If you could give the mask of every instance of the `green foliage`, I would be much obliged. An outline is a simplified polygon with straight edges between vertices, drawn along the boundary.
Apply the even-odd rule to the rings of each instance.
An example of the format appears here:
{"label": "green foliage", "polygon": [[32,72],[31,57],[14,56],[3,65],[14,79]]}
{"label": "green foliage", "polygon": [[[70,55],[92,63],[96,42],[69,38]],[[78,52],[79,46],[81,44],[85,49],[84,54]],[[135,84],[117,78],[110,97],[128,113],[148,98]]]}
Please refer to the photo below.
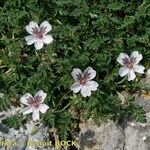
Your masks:
{"label": "green foliage", "polygon": [[125,115],[130,116],[130,119],[134,119],[136,121],[143,122],[144,124],[145,120],[145,115],[143,109],[136,105],[132,105],[132,104],[128,106],[126,112],[128,113]]}
{"label": "green foliage", "polygon": [[67,140],[68,133],[70,128],[68,127],[71,127],[72,122],[73,123],[71,115],[69,112],[63,112],[58,114],[54,117],[56,117],[55,125],[59,130],[60,128],[60,132],[59,132],[61,140],[62,139]]}
{"label": "green foliage", "polygon": [[[148,0],[141,0],[135,1],[123,0],[121,1],[113,0],[53,0],[5,0],[0,2],[0,38],[0,59],[2,62],[0,65],[0,92],[7,96],[0,101],[0,110],[6,110],[13,104],[12,99],[16,99],[15,100],[19,106],[19,98],[26,92],[34,93],[40,89],[48,93],[45,101],[50,107],[49,111],[44,115],[43,120],[46,125],[60,129],[60,134],[62,138],[67,138],[72,123],[78,124],[78,116],[74,117],[69,113],[69,109],[73,106],[75,111],[80,111],[81,117],[87,119],[92,116],[98,123],[102,120],[112,119],[116,120],[120,115],[123,110],[125,115],[130,115],[134,119],[138,121],[143,121],[144,117],[140,108],[136,106],[131,101],[130,107],[125,109],[121,107],[116,97],[116,91],[121,91],[125,89],[131,93],[139,89],[138,82],[134,81],[129,83],[125,80],[119,77],[118,73],[119,65],[115,62],[120,52],[130,53],[135,50],[137,50],[144,55],[141,63],[145,66],[149,66],[150,50],[149,52],[150,44],[149,40],[150,34],[150,5]],[[98,72],[95,79],[99,84],[98,91],[92,93],[91,98],[84,98],[77,94],[75,98],[69,89],[73,81],[71,74],[72,68],[79,68],[83,70],[89,66]],[[54,39],[52,44],[44,46],[44,48],[36,54],[33,46],[27,46],[23,38],[27,35],[24,27],[31,21],[36,21],[39,23],[45,20],[49,21],[53,28],[51,33]],[[5,120],[2,122],[10,127],[20,127],[22,121],[20,117],[15,116]]]}
{"label": "green foliage", "polygon": [[8,96],[4,96],[0,98],[0,111],[3,111],[10,107],[11,103],[10,98]]}
{"label": "green foliage", "polygon": [[23,116],[21,115],[14,115],[16,116],[12,116],[2,120],[2,124],[3,123],[10,128],[12,128],[12,127],[16,129],[19,129],[23,124]]}

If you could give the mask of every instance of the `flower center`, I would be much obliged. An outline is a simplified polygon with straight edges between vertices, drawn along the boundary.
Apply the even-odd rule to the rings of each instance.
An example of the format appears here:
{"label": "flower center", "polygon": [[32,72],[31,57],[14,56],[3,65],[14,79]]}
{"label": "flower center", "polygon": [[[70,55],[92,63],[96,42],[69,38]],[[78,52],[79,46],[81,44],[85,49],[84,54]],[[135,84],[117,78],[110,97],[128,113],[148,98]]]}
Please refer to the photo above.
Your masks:
{"label": "flower center", "polygon": [[37,38],[42,39],[43,37],[43,33],[44,35],[46,27],[44,28],[45,27],[38,28],[36,27],[31,29],[33,29],[33,34],[35,34]]}
{"label": "flower center", "polygon": [[83,78],[81,79],[80,80],[80,84],[85,85],[86,84],[86,80],[87,79]]}
{"label": "flower center", "polygon": [[90,76],[90,73],[86,72],[83,74],[79,74],[75,76],[77,76],[77,80],[81,83],[79,84],[85,85]]}
{"label": "flower center", "polygon": [[28,100],[28,104],[32,107],[36,108],[37,109],[40,105],[40,100],[41,102],[40,97],[41,96],[35,96],[37,97],[32,98],[34,97],[30,97]]}
{"label": "flower center", "polygon": [[133,68],[133,64],[129,63],[125,65],[127,66],[125,67],[132,68]]}
{"label": "flower center", "polygon": [[31,104],[33,106],[31,107],[38,108],[40,104],[39,101],[35,100],[33,100]]}
{"label": "flower center", "polygon": [[125,66],[130,69],[133,68],[134,65],[136,61],[136,58],[132,57],[130,59],[128,58],[124,58],[123,61]]}

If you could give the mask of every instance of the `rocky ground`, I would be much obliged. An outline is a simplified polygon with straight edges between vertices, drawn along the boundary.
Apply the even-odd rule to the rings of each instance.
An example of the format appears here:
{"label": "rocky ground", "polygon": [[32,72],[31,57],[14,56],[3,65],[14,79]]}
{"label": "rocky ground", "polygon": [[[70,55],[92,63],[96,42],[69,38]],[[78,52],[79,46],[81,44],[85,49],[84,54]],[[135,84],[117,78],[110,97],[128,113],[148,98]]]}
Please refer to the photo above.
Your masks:
{"label": "rocky ground", "polygon": [[84,150],[150,150],[150,124],[141,124],[132,122],[128,122],[128,123],[125,129],[123,129],[115,124],[114,122],[103,123],[100,127],[95,126],[90,120],[87,126],[87,124],[82,126],[81,135],[81,149]]}
{"label": "rocky ground", "polygon": [[[82,150],[150,150],[150,92],[146,93],[143,89],[143,91],[138,91],[138,92],[134,94],[135,100],[134,98],[135,103],[143,107],[145,112],[146,112],[146,123],[127,122],[125,126],[124,127],[118,126],[115,122],[109,121],[106,123],[101,124],[101,126],[99,127],[95,125],[92,119],[89,120],[85,123],[80,124],[81,131],[80,136],[80,145]],[[148,76],[140,83],[149,86],[150,84],[150,75],[146,75]],[[119,94],[119,96],[123,101],[123,95]]]}
{"label": "rocky ground", "polygon": [[[139,105],[143,107],[146,113],[146,123],[139,123],[126,121],[126,124],[123,126],[121,126],[116,123],[112,121],[110,121],[103,123],[99,126],[95,125],[95,124],[92,119],[90,119],[86,122],[80,123],[79,128],[80,126],[80,133],[77,139],[79,144],[78,143],[77,149],[80,150],[150,150],[150,94],[143,91],[142,90],[142,95],[139,91],[133,95],[135,99],[134,102]],[[34,141],[44,141],[49,140],[49,129],[45,127],[40,123],[36,125],[32,122],[30,122],[25,125],[25,128],[20,128],[20,130],[9,129],[1,124],[0,125],[0,150],[52,150],[56,150],[53,146],[48,146],[44,149],[42,145],[39,145],[33,148],[33,147],[28,145],[27,142],[31,140]],[[6,117],[14,114],[18,112],[20,110],[18,109],[11,108],[7,113],[3,112],[0,113],[0,121]],[[2,141],[6,139],[8,139],[16,142],[17,144],[13,146],[10,147],[2,146]],[[146,75],[148,76],[143,80],[142,80],[141,84],[146,84],[147,86],[150,82],[150,75]],[[122,94],[118,93],[118,98],[122,99],[122,103],[125,103],[125,100]],[[58,139],[57,135],[54,135],[56,141]],[[71,148],[67,148],[65,149],[69,149],[73,150]],[[57,150],[60,150],[60,146]]]}

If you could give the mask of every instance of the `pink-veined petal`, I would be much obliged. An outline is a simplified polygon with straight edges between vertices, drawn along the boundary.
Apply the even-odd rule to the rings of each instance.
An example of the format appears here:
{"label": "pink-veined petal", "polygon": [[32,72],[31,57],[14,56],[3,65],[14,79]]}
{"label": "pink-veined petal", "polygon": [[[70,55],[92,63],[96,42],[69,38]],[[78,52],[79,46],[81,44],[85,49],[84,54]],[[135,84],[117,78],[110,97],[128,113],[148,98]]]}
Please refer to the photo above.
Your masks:
{"label": "pink-veined petal", "polygon": [[70,88],[73,92],[74,93],[78,93],[80,90],[82,86],[79,82],[76,82],[73,84],[72,85]]}
{"label": "pink-veined petal", "polygon": [[34,35],[30,35],[25,37],[25,41],[27,42],[27,45],[31,45],[36,42],[36,39]]}
{"label": "pink-veined petal", "polygon": [[21,103],[26,104],[24,105],[28,105],[28,100],[32,99],[34,97],[29,93],[25,93],[20,99]]}
{"label": "pink-veined petal", "polygon": [[128,74],[129,70],[129,68],[125,67],[121,67],[119,70],[119,75],[122,77]]}
{"label": "pink-veined petal", "polygon": [[117,62],[122,65],[124,65],[124,60],[125,58],[129,59],[129,56],[125,53],[120,53],[119,57],[117,58]]}
{"label": "pink-veined petal", "polygon": [[81,80],[78,78],[82,77],[82,71],[78,68],[74,68],[72,72],[71,73],[71,74],[75,81]]}
{"label": "pink-veined petal", "polygon": [[45,113],[49,108],[49,106],[45,104],[40,104],[39,109],[41,113]]}
{"label": "pink-veined petal", "polygon": [[95,70],[94,71],[92,67],[88,67],[88,68],[84,70],[84,75],[86,76],[87,74],[87,78],[85,79],[89,80],[93,79],[96,75],[96,71]]}
{"label": "pink-veined petal", "polygon": [[43,46],[44,44],[42,40],[39,40],[35,42],[34,45],[34,46],[36,50],[40,50]]}
{"label": "pink-veined petal", "polygon": [[98,86],[100,85],[95,81],[89,81],[88,80],[87,85],[91,91],[96,91]]}
{"label": "pink-veined petal", "polygon": [[40,117],[39,110],[34,110],[32,114],[32,117],[33,121],[39,120]]}
{"label": "pink-veined petal", "polygon": [[138,51],[135,51],[131,53],[133,54],[130,55],[130,58],[136,58],[136,60],[135,64],[137,64],[141,61],[143,57],[141,53],[140,55]]}
{"label": "pink-veined petal", "polygon": [[45,21],[40,24],[40,28],[44,28],[45,30],[45,34],[47,34],[50,30],[51,32],[52,27],[49,23],[48,21]]}
{"label": "pink-veined petal", "polygon": [[33,112],[33,111],[32,107],[26,107],[23,111],[23,115],[25,115]]}
{"label": "pink-veined petal", "polygon": [[34,28],[38,28],[38,24],[36,22],[32,21],[28,24],[30,25],[25,26],[26,31],[30,34],[33,34],[33,30]]}
{"label": "pink-veined petal", "polygon": [[134,67],[134,71],[141,74],[144,74],[145,67],[141,65],[135,65]]}
{"label": "pink-veined petal", "polygon": [[43,91],[43,90],[39,90],[38,93],[37,91],[34,97],[36,100],[36,96],[38,98],[39,97],[41,101],[39,102],[42,103],[44,101],[47,95],[48,94]]}
{"label": "pink-veined petal", "polygon": [[130,69],[128,73],[128,81],[134,80],[136,77],[135,73],[133,69]]}
{"label": "pink-veined petal", "polygon": [[45,44],[49,44],[53,42],[53,39],[51,35],[44,35],[43,37],[43,41]]}
{"label": "pink-veined petal", "polygon": [[91,96],[91,91],[88,86],[84,85],[83,87],[82,85],[81,91],[81,95],[84,97]]}

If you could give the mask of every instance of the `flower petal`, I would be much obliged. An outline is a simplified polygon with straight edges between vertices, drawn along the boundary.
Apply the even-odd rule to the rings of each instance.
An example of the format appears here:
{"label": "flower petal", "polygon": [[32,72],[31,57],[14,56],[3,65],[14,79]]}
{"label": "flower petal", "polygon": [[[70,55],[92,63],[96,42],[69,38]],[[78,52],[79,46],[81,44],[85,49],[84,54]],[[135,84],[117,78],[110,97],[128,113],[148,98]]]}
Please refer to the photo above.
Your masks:
{"label": "flower petal", "polygon": [[89,86],[84,85],[83,87],[82,85],[81,92],[82,96],[85,97],[92,95],[91,94],[91,90],[87,87]]}
{"label": "flower petal", "polygon": [[26,104],[24,105],[28,105],[28,100],[32,99],[34,97],[29,93],[27,93],[23,95],[20,99],[21,103]]}
{"label": "flower petal", "polygon": [[141,61],[143,57],[141,53],[140,55],[138,51],[135,51],[131,53],[133,54],[130,55],[130,58],[136,58],[136,60],[135,64],[137,64]]}
{"label": "flower petal", "polygon": [[80,90],[82,86],[79,82],[76,82],[73,84],[72,85],[70,88],[73,92],[74,93],[78,93]]}
{"label": "flower petal", "polygon": [[124,65],[124,60],[125,58],[129,59],[129,56],[125,53],[120,53],[119,57],[117,58],[117,62],[121,64],[122,65]]}
{"label": "flower petal", "polygon": [[51,35],[44,35],[43,38],[43,42],[47,44],[49,44],[53,42],[53,39]]}
{"label": "flower petal", "polygon": [[33,34],[33,28],[39,28],[37,23],[33,21],[32,21],[28,24],[30,25],[25,26],[26,31],[30,34]]}
{"label": "flower petal", "polygon": [[40,50],[43,46],[44,45],[43,41],[39,40],[35,42],[34,45],[34,46],[36,50]]}
{"label": "flower petal", "polygon": [[40,24],[40,28],[44,28],[45,30],[45,34],[47,34],[50,30],[51,32],[52,27],[49,23],[48,21],[45,21]]}
{"label": "flower petal", "polygon": [[133,69],[130,69],[128,73],[128,81],[134,80],[136,77],[136,76]]}
{"label": "flower petal", "polygon": [[42,103],[45,99],[47,95],[48,94],[43,91],[43,90],[39,90],[38,93],[37,91],[34,97],[35,99],[39,99],[40,97],[40,103]]}
{"label": "flower petal", "polygon": [[129,70],[129,68],[125,67],[121,67],[119,70],[119,75],[122,77],[128,74]]}
{"label": "flower petal", "polygon": [[49,106],[45,104],[40,104],[39,109],[41,113],[45,113],[49,108]]}
{"label": "flower petal", "polygon": [[23,111],[23,115],[25,115],[33,112],[33,111],[32,107],[26,107]]}
{"label": "flower petal", "polygon": [[39,120],[40,116],[39,115],[39,110],[34,110],[32,116],[33,121]]}
{"label": "flower petal", "polygon": [[84,75],[87,80],[89,80],[93,79],[96,75],[96,71],[95,70],[94,71],[92,67],[88,67],[88,68],[84,70]]}
{"label": "flower petal", "polygon": [[89,81],[88,80],[87,85],[91,91],[96,91],[98,86],[100,85],[95,81]]}
{"label": "flower petal", "polygon": [[141,65],[135,65],[134,67],[134,71],[141,74],[144,74],[144,71],[145,67]]}
{"label": "flower petal", "polygon": [[27,45],[31,45],[36,42],[36,37],[35,39],[34,35],[30,35],[25,37],[25,41],[27,42]]}
{"label": "flower petal", "polygon": [[75,81],[79,81],[82,77],[82,71],[78,68],[74,68],[72,72],[71,73],[71,74]]}

